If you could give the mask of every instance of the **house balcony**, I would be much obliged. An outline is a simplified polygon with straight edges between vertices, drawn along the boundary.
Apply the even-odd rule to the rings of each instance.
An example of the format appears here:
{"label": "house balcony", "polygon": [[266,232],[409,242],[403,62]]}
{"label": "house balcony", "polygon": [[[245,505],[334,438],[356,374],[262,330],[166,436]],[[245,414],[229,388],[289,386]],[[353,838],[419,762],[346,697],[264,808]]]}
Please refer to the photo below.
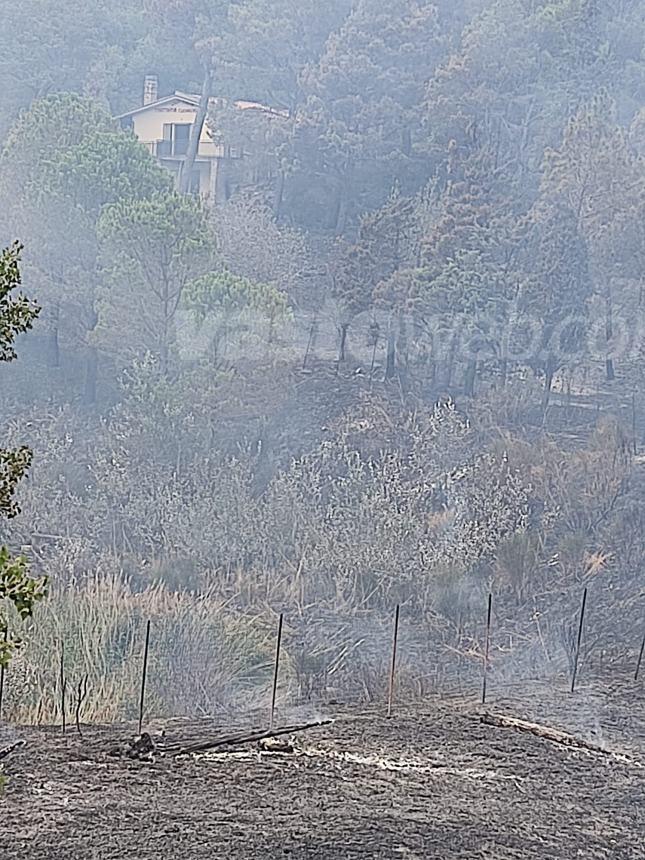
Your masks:
{"label": "house balcony", "polygon": [[[166,159],[183,160],[187,153],[189,143],[187,139],[179,139],[177,140],[159,140],[148,142],[145,144],[153,156],[159,159]],[[222,144],[217,144],[212,141],[204,141],[200,141],[197,157],[200,159],[209,159],[231,157],[237,157],[230,152],[230,148]]]}

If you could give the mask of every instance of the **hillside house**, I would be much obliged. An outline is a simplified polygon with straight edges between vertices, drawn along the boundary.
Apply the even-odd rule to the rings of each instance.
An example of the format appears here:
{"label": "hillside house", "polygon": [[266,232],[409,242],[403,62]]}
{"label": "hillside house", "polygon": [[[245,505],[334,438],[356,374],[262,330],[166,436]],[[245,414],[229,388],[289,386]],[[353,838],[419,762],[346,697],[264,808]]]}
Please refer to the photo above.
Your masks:
{"label": "hillside house", "polygon": [[[168,169],[178,179],[182,163],[186,156],[191,131],[198,109],[200,99],[198,95],[179,92],[159,98],[157,78],[149,75],[145,80],[142,105],[117,117],[123,129],[131,129],[139,141],[146,146],[164,168]],[[191,178],[190,191],[201,196],[214,204],[226,200],[232,192],[232,186],[236,163],[241,161],[244,154],[242,150],[213,139],[211,132],[205,123],[201,136],[198,152]],[[242,111],[257,111],[275,116],[281,113],[252,102],[239,101],[234,103],[235,108]]]}

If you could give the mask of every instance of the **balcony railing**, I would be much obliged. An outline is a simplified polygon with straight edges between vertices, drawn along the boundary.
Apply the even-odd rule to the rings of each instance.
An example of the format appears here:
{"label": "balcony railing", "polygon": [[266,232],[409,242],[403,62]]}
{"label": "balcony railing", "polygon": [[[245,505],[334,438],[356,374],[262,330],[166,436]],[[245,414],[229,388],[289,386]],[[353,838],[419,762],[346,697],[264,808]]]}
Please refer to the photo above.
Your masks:
{"label": "balcony railing", "polygon": [[[173,158],[182,159],[187,153],[189,141],[182,139],[180,140],[157,140],[146,144],[152,154],[158,158]],[[228,148],[223,145],[216,144],[212,141],[205,141],[201,140],[199,145],[198,156],[202,158],[229,157]]]}
{"label": "balcony railing", "polygon": [[186,155],[188,148],[189,139],[185,139],[181,140],[163,140],[157,141],[157,156],[161,158],[174,157],[178,157]]}

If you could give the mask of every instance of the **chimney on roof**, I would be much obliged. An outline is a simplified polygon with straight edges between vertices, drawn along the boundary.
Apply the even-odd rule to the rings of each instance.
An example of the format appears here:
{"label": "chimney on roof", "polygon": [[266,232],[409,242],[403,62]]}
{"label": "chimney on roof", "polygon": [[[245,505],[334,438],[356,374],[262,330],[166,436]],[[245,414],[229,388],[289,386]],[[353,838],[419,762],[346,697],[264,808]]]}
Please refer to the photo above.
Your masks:
{"label": "chimney on roof", "polygon": [[148,105],[158,100],[158,77],[155,75],[149,75],[145,77],[143,97],[143,106]]}

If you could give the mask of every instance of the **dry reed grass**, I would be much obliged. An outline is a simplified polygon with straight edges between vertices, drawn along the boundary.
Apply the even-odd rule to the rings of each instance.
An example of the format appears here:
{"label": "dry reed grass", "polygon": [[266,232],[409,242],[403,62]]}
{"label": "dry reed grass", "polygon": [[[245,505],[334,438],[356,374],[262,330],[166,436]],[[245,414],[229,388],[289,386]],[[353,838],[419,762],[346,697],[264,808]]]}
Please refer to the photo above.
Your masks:
{"label": "dry reed grass", "polygon": [[47,724],[61,721],[60,652],[63,641],[68,720],[74,711],[77,685],[85,675],[88,679],[88,696],[83,705],[82,718],[85,722],[105,723],[137,717],[145,620],[151,618],[152,626],[147,710],[150,715],[163,716],[212,712],[239,704],[240,697],[252,699],[266,684],[270,675],[271,653],[270,633],[265,619],[247,614],[231,614],[218,597],[169,590],[161,583],[134,592],[130,582],[116,574],[100,574],[81,581],[73,581],[55,589],[41,608],[8,672],[5,716],[13,722]]}

